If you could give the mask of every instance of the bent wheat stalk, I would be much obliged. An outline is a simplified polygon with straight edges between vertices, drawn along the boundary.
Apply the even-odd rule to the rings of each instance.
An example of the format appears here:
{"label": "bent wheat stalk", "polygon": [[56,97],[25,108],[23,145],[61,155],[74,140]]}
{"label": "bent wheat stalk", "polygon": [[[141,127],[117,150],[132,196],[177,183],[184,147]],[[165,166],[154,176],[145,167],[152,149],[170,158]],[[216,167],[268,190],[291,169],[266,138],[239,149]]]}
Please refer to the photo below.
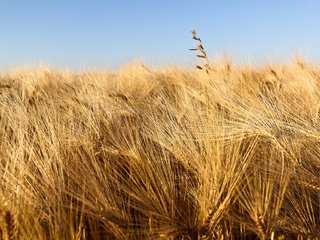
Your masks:
{"label": "bent wheat stalk", "polygon": [[191,31],[192,35],[192,38],[198,42],[198,43],[194,48],[188,49],[191,51],[198,51],[198,54],[195,56],[206,61],[205,62],[203,65],[196,65],[197,68],[201,70],[205,70],[208,75],[210,70],[211,70],[209,62],[206,51],[205,50],[203,46],[202,40],[198,37],[197,38],[197,34],[195,30],[193,30]]}

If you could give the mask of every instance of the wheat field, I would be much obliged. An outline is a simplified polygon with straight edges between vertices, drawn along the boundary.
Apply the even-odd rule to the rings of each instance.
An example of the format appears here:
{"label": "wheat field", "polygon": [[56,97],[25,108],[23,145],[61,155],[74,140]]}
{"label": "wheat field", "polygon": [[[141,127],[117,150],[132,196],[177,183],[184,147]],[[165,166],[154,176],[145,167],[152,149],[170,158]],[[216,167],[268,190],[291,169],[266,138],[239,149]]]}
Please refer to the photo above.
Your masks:
{"label": "wheat field", "polygon": [[299,61],[286,64],[258,66],[241,65],[234,67],[224,62],[213,64],[208,72],[197,69],[163,68],[155,70],[140,63],[124,66],[115,73],[96,71],[80,73],[43,67],[3,72],[0,77],[0,162],[1,179],[0,198],[0,235],[2,239],[170,239],[174,240],[221,239],[320,239],[320,67]]}

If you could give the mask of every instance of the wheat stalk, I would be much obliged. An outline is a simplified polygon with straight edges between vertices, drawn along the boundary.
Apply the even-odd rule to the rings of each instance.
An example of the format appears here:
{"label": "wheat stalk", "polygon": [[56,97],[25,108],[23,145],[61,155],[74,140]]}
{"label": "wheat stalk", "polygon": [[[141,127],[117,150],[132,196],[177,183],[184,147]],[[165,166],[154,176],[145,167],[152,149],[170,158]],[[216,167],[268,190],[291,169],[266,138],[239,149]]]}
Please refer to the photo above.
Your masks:
{"label": "wheat stalk", "polygon": [[208,75],[210,70],[211,70],[210,65],[207,54],[203,46],[202,40],[198,37],[196,31],[194,30],[191,31],[192,36],[192,40],[193,39],[199,43],[194,48],[188,49],[191,51],[197,51],[200,53],[196,54],[196,57],[200,59],[204,59],[205,63],[202,65],[196,65],[197,68],[201,70],[205,70]]}

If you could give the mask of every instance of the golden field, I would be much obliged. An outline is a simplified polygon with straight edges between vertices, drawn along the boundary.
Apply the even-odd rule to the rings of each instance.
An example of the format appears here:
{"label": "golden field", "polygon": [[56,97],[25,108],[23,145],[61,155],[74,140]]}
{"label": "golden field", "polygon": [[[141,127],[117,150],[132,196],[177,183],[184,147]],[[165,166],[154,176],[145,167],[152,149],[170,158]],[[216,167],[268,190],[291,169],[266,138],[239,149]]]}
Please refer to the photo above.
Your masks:
{"label": "golden field", "polygon": [[127,65],[114,74],[102,71],[78,73],[46,68],[15,70],[0,74],[0,165],[1,177],[0,200],[0,234],[3,239],[179,239],[320,239],[320,66],[294,62],[289,64],[269,66],[231,66],[223,63],[213,65],[209,73],[199,70],[188,70],[171,67],[155,70],[142,64]]}

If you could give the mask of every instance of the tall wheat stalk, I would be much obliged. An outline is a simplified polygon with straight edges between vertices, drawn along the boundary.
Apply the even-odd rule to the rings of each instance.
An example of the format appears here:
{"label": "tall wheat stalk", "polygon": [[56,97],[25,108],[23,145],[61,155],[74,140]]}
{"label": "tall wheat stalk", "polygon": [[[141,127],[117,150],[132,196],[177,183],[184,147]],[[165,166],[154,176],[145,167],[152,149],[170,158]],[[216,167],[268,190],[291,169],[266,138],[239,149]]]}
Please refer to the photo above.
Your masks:
{"label": "tall wheat stalk", "polygon": [[192,35],[192,39],[193,39],[199,43],[193,48],[192,48],[188,50],[194,51],[198,51],[198,53],[196,56],[197,58],[202,59],[204,60],[204,64],[200,65],[196,65],[197,68],[203,70],[205,70],[208,75],[211,69],[207,54],[203,46],[202,40],[198,37],[196,31],[194,30],[191,31]]}

